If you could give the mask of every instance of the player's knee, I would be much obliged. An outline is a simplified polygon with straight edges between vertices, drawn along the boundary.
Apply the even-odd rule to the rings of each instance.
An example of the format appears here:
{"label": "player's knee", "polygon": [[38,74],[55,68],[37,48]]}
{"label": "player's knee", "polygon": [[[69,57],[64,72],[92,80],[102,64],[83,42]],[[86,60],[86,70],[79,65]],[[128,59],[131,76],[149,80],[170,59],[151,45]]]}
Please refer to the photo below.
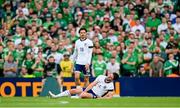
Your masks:
{"label": "player's knee", "polygon": [[76,76],[75,75],[75,80],[79,80],[80,78]]}
{"label": "player's knee", "polygon": [[71,92],[74,93],[77,91],[74,89],[72,89]]}
{"label": "player's knee", "polygon": [[78,94],[79,95],[82,91],[82,89],[72,89],[68,91],[71,93],[69,94]]}
{"label": "player's knee", "polygon": [[78,82],[80,81],[80,78],[75,78],[75,81]]}
{"label": "player's knee", "polygon": [[85,77],[84,82],[88,82],[89,81],[87,77],[86,79]]}
{"label": "player's knee", "polygon": [[86,82],[89,80],[86,78],[83,80]]}
{"label": "player's knee", "polygon": [[85,98],[88,97],[84,94],[80,94],[79,97],[81,98]]}
{"label": "player's knee", "polygon": [[75,79],[79,79],[80,77],[79,73],[75,73]]}
{"label": "player's knee", "polygon": [[76,94],[77,92],[77,90],[76,89],[72,89],[70,90],[69,90],[71,94]]}

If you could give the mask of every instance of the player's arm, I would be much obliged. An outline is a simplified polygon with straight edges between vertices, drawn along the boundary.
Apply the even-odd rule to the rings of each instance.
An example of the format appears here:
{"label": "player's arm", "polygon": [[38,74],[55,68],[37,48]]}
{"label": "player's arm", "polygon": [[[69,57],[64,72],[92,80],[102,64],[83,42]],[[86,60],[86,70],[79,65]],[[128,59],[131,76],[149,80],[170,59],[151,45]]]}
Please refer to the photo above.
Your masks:
{"label": "player's arm", "polygon": [[87,60],[88,58],[87,63],[88,64],[90,65],[91,64],[91,60],[93,51],[93,42],[90,42],[88,48],[88,57]]}
{"label": "player's arm", "polygon": [[86,92],[88,91],[99,82],[96,81],[93,81],[93,82],[88,85],[88,87],[83,91]]}
{"label": "player's arm", "polygon": [[88,53],[87,62],[85,66],[86,70],[89,70],[89,67],[91,63],[92,54],[93,50],[93,44],[94,43],[90,42],[88,48]]}
{"label": "player's arm", "polygon": [[77,47],[77,43],[76,41],[74,51],[72,57],[73,61],[77,61],[76,60],[78,54],[77,49],[78,51]]}
{"label": "player's arm", "polygon": [[92,76],[95,77],[95,72],[93,68],[92,72]]}
{"label": "player's arm", "polygon": [[87,86],[87,88],[79,95],[83,95],[87,93],[87,90],[88,92],[91,88],[92,90],[92,87],[96,85],[99,81],[100,80],[100,76],[98,76],[94,81]]}
{"label": "player's arm", "polygon": [[111,99],[113,96],[114,92],[112,91],[108,91],[108,92],[105,96],[101,97],[98,97],[98,99]]}
{"label": "player's arm", "polygon": [[80,97],[85,98],[94,98],[90,96],[87,96],[88,93],[89,95],[88,91],[99,82],[95,81],[93,82],[90,84],[88,86],[80,95]]}
{"label": "player's arm", "polygon": [[73,75],[74,64],[72,61],[71,66],[71,71]]}

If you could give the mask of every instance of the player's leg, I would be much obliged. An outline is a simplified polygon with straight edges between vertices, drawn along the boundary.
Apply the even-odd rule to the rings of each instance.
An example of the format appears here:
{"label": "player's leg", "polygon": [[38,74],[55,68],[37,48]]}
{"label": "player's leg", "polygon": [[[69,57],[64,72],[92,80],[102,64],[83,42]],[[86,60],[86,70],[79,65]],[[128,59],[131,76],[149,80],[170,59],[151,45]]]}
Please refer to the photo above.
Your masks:
{"label": "player's leg", "polygon": [[75,66],[75,83],[77,88],[80,87],[80,73],[82,69],[81,70],[82,66],[77,64]]}
{"label": "player's leg", "polygon": [[90,73],[88,69],[87,71],[84,65],[82,69],[84,70],[82,70],[84,75],[84,88],[86,88],[89,84],[89,79]]}
{"label": "player's leg", "polygon": [[86,88],[89,84],[89,77],[90,76],[86,75],[84,77],[84,87]]}
{"label": "player's leg", "polygon": [[91,90],[87,91],[89,92],[82,92],[80,95],[81,98],[95,98],[93,99],[97,98],[97,95]]}
{"label": "player's leg", "polygon": [[79,71],[75,71],[75,82],[76,86],[80,86],[80,72]]}
{"label": "player's leg", "polygon": [[93,98],[93,95],[90,93],[85,92],[82,94],[80,94],[80,97],[83,98]]}
{"label": "player's leg", "polygon": [[60,88],[60,92],[63,92],[63,77],[59,76],[56,77],[56,78]]}
{"label": "player's leg", "polygon": [[54,94],[50,91],[49,90],[49,95],[53,98],[63,97],[68,96],[70,96],[74,94],[78,94],[78,96],[81,92],[82,94],[82,89],[69,89],[71,90],[67,90],[61,93],[56,95]]}

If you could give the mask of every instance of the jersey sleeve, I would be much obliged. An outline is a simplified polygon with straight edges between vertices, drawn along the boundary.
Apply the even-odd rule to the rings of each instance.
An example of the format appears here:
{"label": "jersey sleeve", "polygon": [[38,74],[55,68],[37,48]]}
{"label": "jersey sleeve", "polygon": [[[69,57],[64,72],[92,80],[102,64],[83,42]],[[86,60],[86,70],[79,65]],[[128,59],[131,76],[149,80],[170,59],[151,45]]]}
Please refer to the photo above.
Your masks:
{"label": "jersey sleeve", "polygon": [[95,82],[100,82],[101,78],[102,80],[102,75],[99,75],[95,80]]}

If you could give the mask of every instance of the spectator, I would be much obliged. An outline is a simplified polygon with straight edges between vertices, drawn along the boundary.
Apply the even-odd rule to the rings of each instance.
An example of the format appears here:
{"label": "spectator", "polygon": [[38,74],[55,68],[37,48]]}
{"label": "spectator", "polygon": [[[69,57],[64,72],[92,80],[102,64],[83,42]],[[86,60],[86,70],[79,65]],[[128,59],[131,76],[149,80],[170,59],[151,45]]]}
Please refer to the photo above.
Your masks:
{"label": "spectator", "polygon": [[38,47],[35,45],[37,45],[35,41],[36,40],[31,40],[30,42],[30,46],[27,50],[27,53],[31,53],[33,56],[38,54]]}
{"label": "spectator", "polygon": [[169,54],[169,60],[166,61],[164,65],[164,75],[167,76],[176,72],[179,71],[178,66],[179,65],[178,61],[174,59],[174,55],[173,54]]}
{"label": "spectator", "polygon": [[[174,53],[174,59],[179,62],[179,66],[178,66],[176,71],[174,73],[178,75],[180,75],[180,50],[176,47],[174,47],[173,50],[174,50],[173,55]],[[178,39],[177,41],[179,41]]]}
{"label": "spectator", "polygon": [[70,58],[70,54],[66,53],[63,55],[63,60],[61,61],[59,65],[60,65],[61,72],[60,73],[60,77],[63,78],[68,77],[72,77],[73,69],[73,63],[70,59],[69,56]]}
{"label": "spectator", "polygon": [[173,48],[177,47],[176,46],[175,39],[174,41],[174,36],[170,36],[169,42],[167,44],[166,49],[166,53],[169,54],[174,52]]}
{"label": "spectator", "polygon": [[20,73],[19,77],[25,77],[28,73],[27,74],[28,70],[24,67],[22,67]]}
{"label": "spectator", "polygon": [[43,60],[41,59],[43,58],[37,57],[35,60],[35,62],[32,66],[33,73],[35,76],[36,77],[45,77],[43,76],[44,74],[44,66],[45,64]]}
{"label": "spectator", "polygon": [[111,52],[111,57],[114,58],[115,58],[116,62],[119,63],[121,62],[121,60],[117,51],[118,50],[114,50],[112,51]]}
{"label": "spectator", "polygon": [[53,56],[49,56],[48,59],[48,60],[45,66],[44,67],[44,77],[57,77],[59,73],[59,68],[57,67],[59,67],[55,62],[55,60]]}
{"label": "spectator", "polygon": [[[29,11],[26,7],[26,5],[25,1],[22,0],[20,3],[20,5],[18,9],[16,10],[22,10],[23,14],[27,16],[29,15]],[[17,11],[17,13],[18,13],[18,12]]]}
{"label": "spectator", "polygon": [[[157,45],[159,48],[160,46],[162,50],[163,47],[164,52],[167,46],[167,42],[164,38],[164,35],[160,35],[158,39],[159,39],[160,43],[159,42],[159,46]],[[158,44],[158,42],[156,43]]]}
{"label": "spectator", "polygon": [[173,27],[178,34],[180,34],[180,17],[179,15],[176,19],[176,22],[173,26]]}
{"label": "spectator", "polygon": [[49,27],[54,25],[54,23],[52,21],[52,15],[49,13],[47,13],[45,17],[46,20],[45,21],[43,24],[43,27],[47,30],[49,30]]}
{"label": "spectator", "polygon": [[133,49],[131,48],[129,48],[127,52],[123,55],[123,57],[121,61],[123,69],[122,76],[125,76],[134,77],[137,73],[136,74],[137,68],[136,66],[137,58],[135,54],[133,54]]}
{"label": "spectator", "polygon": [[157,57],[156,54],[153,58],[153,60],[150,64],[150,68],[149,75],[151,77],[163,77],[163,64],[160,60],[158,55]]}
{"label": "spectator", "polygon": [[165,51],[161,50],[161,48],[160,47],[156,47],[154,52],[154,56],[155,55],[159,56],[159,60],[164,63],[167,59],[167,53],[166,55]]}
{"label": "spectator", "polygon": [[140,25],[140,20],[138,20],[140,19],[136,20],[136,25],[135,26],[131,28],[131,31],[135,33],[135,31],[139,30],[141,34],[142,33],[145,33],[145,29],[143,25],[141,23]]}
{"label": "spectator", "polygon": [[38,12],[33,12],[32,14],[31,12],[31,17],[32,17],[29,21],[28,19],[27,25],[30,26],[31,26],[34,21],[38,27],[42,25],[42,20],[38,18],[37,13]]}
{"label": "spectator", "polygon": [[23,61],[25,57],[25,50],[23,50],[23,46],[24,47],[22,43],[20,43],[15,51],[16,55],[17,55],[16,58],[18,65],[18,72],[21,70]]}
{"label": "spectator", "polygon": [[137,12],[138,16],[141,17],[142,17],[144,13],[143,12],[144,8],[145,8],[141,0],[135,0],[136,6],[134,7],[136,12]]}
{"label": "spectator", "polygon": [[20,72],[20,76],[18,77],[29,78],[35,78],[35,77],[32,72],[31,70],[31,72],[29,71],[28,70],[26,67],[22,67]]}
{"label": "spectator", "polygon": [[44,67],[44,78],[49,77],[53,77],[57,79],[59,85],[62,86],[61,79],[58,74],[60,73],[60,69],[58,64],[55,63],[55,60],[53,56],[49,56],[48,59],[48,60],[45,66]]}
{"label": "spectator", "polygon": [[163,32],[167,33],[167,29],[168,29],[166,18],[162,18],[162,23],[159,25],[157,31],[158,29],[158,33],[159,35],[161,31],[165,31]]}
{"label": "spectator", "polygon": [[98,55],[98,60],[94,61],[93,65],[92,68],[93,66],[92,73],[93,78],[94,77],[98,77],[100,75],[105,75],[106,74],[106,70],[107,68],[106,63],[103,59],[103,57],[101,53],[99,54]]}
{"label": "spectator", "polygon": [[4,77],[17,77],[17,64],[14,60],[14,59],[12,55],[8,55],[5,61],[4,66]]}
{"label": "spectator", "polygon": [[4,64],[4,59],[3,55],[4,57],[3,52],[3,47],[4,46],[0,45],[0,77],[4,77],[3,71],[4,69],[3,70]]}
{"label": "spectator", "polygon": [[117,73],[119,76],[120,72],[120,64],[116,62],[115,58],[111,58],[109,63],[107,63],[107,72],[110,73]]}
{"label": "spectator", "polygon": [[16,13],[16,17],[13,19],[16,21],[18,21],[18,24],[23,27],[24,27],[24,26],[26,23],[28,19],[27,15],[26,17],[22,9],[18,9]]}
{"label": "spectator", "polygon": [[143,47],[142,50],[142,57],[143,63],[145,67],[145,70],[149,72],[150,68],[150,66],[149,65],[152,58],[152,52],[151,54],[148,50],[148,46],[146,45],[141,46]]}
{"label": "spectator", "polygon": [[149,72],[145,70],[144,65],[141,65],[139,71],[138,72],[138,76],[141,77],[149,77]]}
{"label": "spectator", "polygon": [[161,24],[161,20],[160,20],[156,17],[156,13],[152,11],[151,13],[151,17],[149,17],[146,23],[146,26],[151,28],[152,33],[155,35],[156,35],[157,31],[157,27]]}
{"label": "spectator", "polygon": [[26,56],[26,57],[23,61],[22,66],[27,68],[28,72],[34,73],[32,72],[32,70],[33,72],[32,67],[34,63],[33,57],[31,53],[27,53]]}
{"label": "spectator", "polygon": [[58,48],[58,47],[55,43],[51,43],[51,47],[48,51],[47,55],[49,56],[47,57],[52,56],[53,56],[55,60],[55,63],[58,64],[59,64],[59,63],[61,60],[63,56],[60,52],[59,54],[57,50]]}

